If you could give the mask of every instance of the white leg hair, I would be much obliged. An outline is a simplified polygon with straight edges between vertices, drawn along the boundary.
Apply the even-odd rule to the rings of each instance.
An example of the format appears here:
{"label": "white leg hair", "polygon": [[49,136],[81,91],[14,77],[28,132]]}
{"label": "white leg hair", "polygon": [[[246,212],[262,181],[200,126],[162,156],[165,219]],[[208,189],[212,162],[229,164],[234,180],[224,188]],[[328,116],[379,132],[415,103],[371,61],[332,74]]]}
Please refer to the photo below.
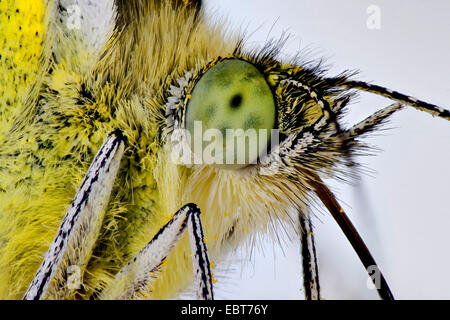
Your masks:
{"label": "white leg hair", "polygon": [[213,294],[212,281],[209,261],[200,218],[200,209],[194,204],[187,204],[175,213],[173,217],[155,236],[133,259],[119,271],[113,280],[101,294],[99,299],[131,299],[139,297],[139,294],[146,294],[147,287],[157,274],[160,266],[180,239],[187,226],[190,237],[196,290],[198,299],[213,300]]}
{"label": "white leg hair", "polygon": [[343,134],[346,139],[360,136],[361,135],[374,129],[375,127],[380,125],[395,112],[402,109],[404,105],[400,103],[394,103],[376,112],[344,132]]}
{"label": "white leg hair", "polygon": [[28,300],[36,300],[45,298],[56,299],[70,296],[70,290],[76,290],[67,284],[68,267],[77,267],[80,272],[84,270],[90,257],[100,230],[104,215],[124,151],[124,139],[119,131],[109,136],[96,155],[59,228],[56,236],[50,246],[43,261],[29,287],[23,299]]}
{"label": "white leg hair", "polygon": [[301,239],[301,249],[303,272],[303,283],[305,294],[305,300],[320,300],[320,296],[319,273],[316,254],[313,231],[310,215],[308,213],[307,215],[300,213],[299,219]]}

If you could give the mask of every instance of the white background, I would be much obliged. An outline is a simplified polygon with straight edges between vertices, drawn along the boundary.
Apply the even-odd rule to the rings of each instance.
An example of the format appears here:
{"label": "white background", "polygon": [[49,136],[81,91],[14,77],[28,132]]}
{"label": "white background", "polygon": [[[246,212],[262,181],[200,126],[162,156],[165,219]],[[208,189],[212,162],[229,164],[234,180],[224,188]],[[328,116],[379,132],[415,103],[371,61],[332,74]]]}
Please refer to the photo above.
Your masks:
{"label": "white background", "polygon": [[[446,0],[436,1],[367,1],[357,0],[347,1],[253,0],[204,0],[207,12],[213,19],[227,17],[233,29],[244,29],[251,33],[250,44],[262,45],[269,34],[276,38],[285,30],[292,36],[282,53],[289,57],[305,47],[314,49],[315,57],[325,57],[333,66],[329,75],[334,75],[346,69],[360,69],[359,79],[372,82],[450,109],[450,2]],[[450,299],[449,249],[450,235],[450,123],[415,109],[399,111],[388,126],[393,128],[369,140],[384,151],[375,156],[360,159],[375,172],[364,177],[359,187],[330,182],[331,186],[364,239],[384,273],[396,299]],[[248,263],[223,277],[219,274],[216,297],[226,299],[303,299],[299,250],[297,242],[287,246],[281,251],[268,241],[264,255],[259,253]],[[367,277],[361,263],[329,214],[318,213],[320,220],[314,220],[323,298],[329,299],[378,299],[376,292],[366,288]],[[358,103],[353,103],[348,122],[355,123],[384,106],[390,105],[391,101],[369,94],[361,94]],[[381,30],[368,30],[366,23],[369,16],[366,11],[370,5],[377,5],[381,10]],[[249,257],[241,256],[241,260],[248,261]]]}

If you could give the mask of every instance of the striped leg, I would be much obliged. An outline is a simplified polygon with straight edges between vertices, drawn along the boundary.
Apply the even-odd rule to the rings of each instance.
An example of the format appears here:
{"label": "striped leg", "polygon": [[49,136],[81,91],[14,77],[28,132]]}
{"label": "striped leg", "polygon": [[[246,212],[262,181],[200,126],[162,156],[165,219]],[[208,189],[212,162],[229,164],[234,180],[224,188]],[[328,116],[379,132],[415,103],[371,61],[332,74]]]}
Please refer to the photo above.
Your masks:
{"label": "striped leg", "polygon": [[208,300],[213,300],[213,292],[212,279],[209,259],[207,254],[207,250],[200,218],[200,211],[196,205],[195,207],[196,211],[188,219],[188,230],[190,237],[192,256],[193,269],[195,274],[196,292],[197,299]]}
{"label": "striped leg", "polygon": [[341,85],[351,89],[356,89],[376,94],[399,102],[410,106],[422,111],[424,111],[434,116],[437,116],[450,121],[450,111],[441,107],[428,103],[407,95],[401,93],[393,90],[388,89],[384,87],[372,84],[367,83],[362,81],[348,81]]}
{"label": "striped leg", "polygon": [[404,108],[404,105],[399,103],[395,103],[376,112],[362,121],[355,125],[349,129],[344,131],[341,135],[346,139],[351,139],[356,138],[366,133],[370,132],[379,126],[391,116],[395,112]]}
{"label": "striped leg", "polygon": [[194,204],[187,204],[175,213],[173,217],[155,236],[133,259],[119,271],[113,280],[101,294],[99,299],[133,299],[145,294],[146,289],[161,265],[181,237],[187,226],[190,237],[192,256],[198,299],[213,300],[213,293],[212,280],[209,261],[201,223],[200,218],[200,209]]}
{"label": "striped leg", "polygon": [[305,292],[305,300],[320,300],[321,298],[320,293],[319,276],[316,253],[314,239],[312,224],[309,215],[300,214],[299,219],[300,228],[301,236],[301,250],[303,270],[303,284]]}
{"label": "striped leg", "polygon": [[90,257],[102,223],[105,211],[120,164],[120,161],[124,151],[124,139],[120,131],[116,132],[109,136],[95,157],[60,226],[56,236],[50,246],[43,261],[29,287],[23,299],[27,300],[50,299],[66,299],[72,297],[79,285],[73,286],[66,281],[68,273],[76,268],[78,274],[82,274]]}

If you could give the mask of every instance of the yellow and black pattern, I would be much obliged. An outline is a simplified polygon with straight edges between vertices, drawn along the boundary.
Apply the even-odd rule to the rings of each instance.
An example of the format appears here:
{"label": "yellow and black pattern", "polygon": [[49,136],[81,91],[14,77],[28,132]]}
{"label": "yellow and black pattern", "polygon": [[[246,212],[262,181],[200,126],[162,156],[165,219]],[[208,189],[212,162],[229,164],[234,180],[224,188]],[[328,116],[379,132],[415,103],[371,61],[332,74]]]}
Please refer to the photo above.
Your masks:
{"label": "yellow and black pattern", "polygon": [[20,0],[8,1],[4,0],[0,2],[0,76],[0,138],[8,130],[13,118],[29,99],[30,89],[37,79],[38,68],[43,47],[43,43],[45,26],[45,4],[43,0],[33,1]]}
{"label": "yellow and black pattern", "polygon": [[[63,220],[95,156],[111,132],[123,132],[124,152],[91,254],[83,271],[81,286],[57,298],[89,299],[102,297],[102,291],[113,283],[116,275],[173,218],[175,211],[192,202],[202,211],[203,243],[207,243],[211,263],[222,258],[228,250],[248,240],[255,244],[259,235],[279,236],[279,225],[292,234],[302,233],[295,221],[308,212],[319,196],[332,197],[322,183],[323,178],[351,179],[355,165],[351,155],[367,153],[367,147],[359,138],[372,132],[402,106],[396,105],[385,109],[352,128],[345,129],[340,121],[356,89],[372,91],[448,119],[448,111],[384,89],[350,80],[354,73],[346,72],[334,78],[326,78],[324,66],[300,61],[278,62],[282,41],[269,44],[261,50],[246,52],[239,37],[227,34],[224,26],[206,21],[199,10],[201,1],[112,1],[56,0],[40,1],[0,0],[0,299],[23,298]],[[174,127],[183,128],[184,111],[196,83],[209,68],[228,58],[241,59],[254,65],[266,79],[276,104],[276,128],[280,130],[280,143],[270,152],[282,159],[276,166],[269,160],[237,170],[224,170],[207,165],[183,166],[172,161],[170,139]],[[194,276],[189,240],[184,234],[146,285],[147,297],[158,299],[172,297],[191,283]],[[71,6],[79,9],[80,27],[66,24],[72,13]],[[70,256],[82,255],[77,248],[69,248]],[[111,296],[121,296],[112,288]],[[336,204],[332,209],[340,212],[341,208]],[[52,286],[64,286],[63,281]]]}

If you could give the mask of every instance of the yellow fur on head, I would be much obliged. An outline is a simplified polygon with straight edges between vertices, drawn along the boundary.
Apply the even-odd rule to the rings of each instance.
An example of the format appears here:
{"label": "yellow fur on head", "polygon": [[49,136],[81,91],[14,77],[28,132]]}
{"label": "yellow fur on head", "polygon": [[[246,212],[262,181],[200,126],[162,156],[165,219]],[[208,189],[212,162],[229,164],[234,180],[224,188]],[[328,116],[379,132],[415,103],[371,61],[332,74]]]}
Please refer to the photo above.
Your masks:
{"label": "yellow fur on head", "polygon": [[[1,126],[9,128],[0,144],[0,298],[21,298],[36,272],[50,243],[94,156],[110,132],[121,128],[127,139],[127,148],[96,246],[84,276],[82,289],[69,298],[87,298],[99,291],[124,264],[143,248],[180,207],[189,202],[195,202],[201,209],[206,239],[211,260],[215,261],[223,255],[223,251],[253,234],[274,232],[273,226],[281,222],[289,224],[294,223],[288,209],[294,205],[305,210],[305,191],[288,179],[263,177],[251,170],[229,171],[203,166],[188,168],[171,163],[167,137],[161,135],[164,125],[164,107],[168,86],[189,70],[199,68],[219,56],[230,56],[237,45],[236,40],[225,38],[221,27],[209,24],[182,7],[175,10],[173,6],[148,4],[144,14],[123,29],[112,31],[103,49],[97,50],[89,45],[77,31],[69,32],[55,19],[57,12],[53,0],[47,3],[46,11],[48,23],[44,23],[44,2],[36,1],[26,10],[21,7],[23,1],[0,2],[1,23],[0,40],[15,36],[20,40],[13,45],[10,54],[7,47],[1,47],[2,60],[18,58],[12,63],[0,65],[2,75],[8,75],[0,83]],[[161,272],[149,289],[152,298],[164,298],[172,296],[190,282],[192,277],[191,255],[188,240],[185,235],[161,268]],[[27,21],[23,36],[14,31],[20,21]],[[8,79],[14,79],[14,86],[8,86]],[[4,15],[11,15],[11,21],[3,20]],[[45,29],[45,43],[40,44]],[[21,10],[15,15],[15,5]]]}

